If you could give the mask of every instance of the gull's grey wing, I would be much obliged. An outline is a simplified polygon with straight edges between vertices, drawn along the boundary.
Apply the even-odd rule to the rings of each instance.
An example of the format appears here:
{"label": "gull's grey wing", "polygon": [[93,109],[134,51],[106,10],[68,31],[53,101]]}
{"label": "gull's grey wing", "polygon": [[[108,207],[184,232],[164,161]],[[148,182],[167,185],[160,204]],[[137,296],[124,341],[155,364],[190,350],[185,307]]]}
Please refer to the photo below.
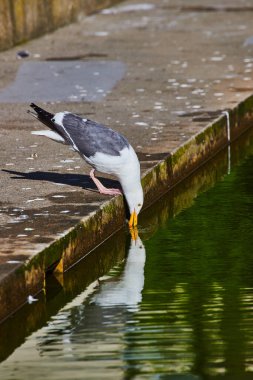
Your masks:
{"label": "gull's grey wing", "polygon": [[114,156],[119,156],[122,149],[129,146],[129,144],[126,138],[117,132],[103,125],[90,120],[83,119],[75,114],[70,113],[66,113],[62,120],[62,124],[65,131],[67,141],[72,140],[72,144],[74,143],[79,152],[88,158],[95,155],[96,152],[102,152],[102,153]]}

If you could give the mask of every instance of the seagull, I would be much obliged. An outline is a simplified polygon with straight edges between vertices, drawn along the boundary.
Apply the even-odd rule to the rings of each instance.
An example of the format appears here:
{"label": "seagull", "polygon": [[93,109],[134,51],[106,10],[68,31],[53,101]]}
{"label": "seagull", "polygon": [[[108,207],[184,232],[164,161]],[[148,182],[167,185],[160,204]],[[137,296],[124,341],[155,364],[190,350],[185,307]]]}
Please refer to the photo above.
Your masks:
{"label": "seagull", "polygon": [[49,130],[32,131],[32,135],[45,136],[59,143],[68,145],[82,157],[92,168],[90,172],[90,176],[101,194],[114,195],[122,194],[120,189],[107,188],[95,177],[95,170],[105,173],[114,175],[120,183],[129,208],[130,214],[129,225],[130,229],[137,226],[138,220],[138,216],[143,204],[143,192],[140,175],[140,164],[137,156],[133,148],[124,136],[117,132],[103,125],[91,120],[83,118],[75,114],[66,111],[53,114],[39,107],[35,104],[31,102],[30,106],[34,111],[28,110],[29,113],[51,129]]}

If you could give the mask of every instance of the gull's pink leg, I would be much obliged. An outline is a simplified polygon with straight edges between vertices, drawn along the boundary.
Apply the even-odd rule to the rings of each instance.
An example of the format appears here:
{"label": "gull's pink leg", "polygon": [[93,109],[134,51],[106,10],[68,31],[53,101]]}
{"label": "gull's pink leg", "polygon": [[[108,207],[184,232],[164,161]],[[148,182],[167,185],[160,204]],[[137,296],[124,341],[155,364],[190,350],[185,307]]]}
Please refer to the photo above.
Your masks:
{"label": "gull's pink leg", "polygon": [[94,172],[95,174],[95,169],[92,169],[90,173],[90,176],[93,181],[97,187],[99,191],[101,194],[112,195],[118,195],[123,193],[118,189],[108,188],[107,188],[96,178]]}

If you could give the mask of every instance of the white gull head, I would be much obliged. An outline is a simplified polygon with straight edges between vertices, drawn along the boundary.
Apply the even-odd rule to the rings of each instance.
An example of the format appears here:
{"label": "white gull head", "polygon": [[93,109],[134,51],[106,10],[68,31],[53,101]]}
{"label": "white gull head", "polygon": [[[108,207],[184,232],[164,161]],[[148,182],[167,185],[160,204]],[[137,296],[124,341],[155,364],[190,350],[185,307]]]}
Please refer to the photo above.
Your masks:
{"label": "white gull head", "polygon": [[124,168],[118,176],[124,194],[129,208],[130,214],[129,226],[133,227],[137,225],[137,217],[143,205],[144,198],[143,189],[141,184],[140,165],[139,161],[135,152],[130,144],[129,147],[121,152],[121,156],[124,157],[124,154],[127,154],[127,158],[125,161],[126,163]]}
{"label": "white gull head", "polygon": [[140,183],[136,183],[134,189],[130,191],[127,191],[123,194],[125,194],[126,201],[127,201],[130,213],[131,214],[135,211],[137,215],[138,215],[143,205],[143,191],[142,187]]}

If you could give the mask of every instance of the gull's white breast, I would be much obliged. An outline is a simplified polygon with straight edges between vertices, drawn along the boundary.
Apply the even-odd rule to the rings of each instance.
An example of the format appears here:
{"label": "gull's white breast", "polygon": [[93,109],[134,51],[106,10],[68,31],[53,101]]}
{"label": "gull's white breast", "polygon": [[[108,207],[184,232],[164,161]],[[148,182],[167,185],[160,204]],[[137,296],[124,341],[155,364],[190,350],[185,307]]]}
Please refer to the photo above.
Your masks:
{"label": "gull's white breast", "polygon": [[137,156],[133,148],[129,144],[129,146],[120,151],[120,155],[116,156],[107,154],[97,151],[95,155],[88,158],[84,156],[84,159],[98,171],[105,173],[112,174],[121,179],[127,176],[134,176],[139,175],[140,170],[139,163]]}

